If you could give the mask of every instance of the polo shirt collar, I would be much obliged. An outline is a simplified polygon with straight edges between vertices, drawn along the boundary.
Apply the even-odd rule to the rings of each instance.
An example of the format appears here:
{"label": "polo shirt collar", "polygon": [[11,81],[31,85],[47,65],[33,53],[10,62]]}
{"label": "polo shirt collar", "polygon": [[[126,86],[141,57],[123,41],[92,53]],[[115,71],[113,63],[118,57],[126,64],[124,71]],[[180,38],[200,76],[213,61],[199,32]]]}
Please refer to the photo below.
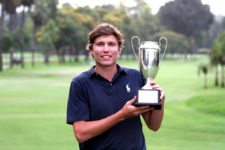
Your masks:
{"label": "polo shirt collar", "polygon": [[[88,72],[90,78],[97,77],[99,75],[95,70],[95,66],[94,66],[90,68]],[[119,65],[117,63],[117,70],[118,70],[117,74],[126,75],[127,75],[127,70]]]}

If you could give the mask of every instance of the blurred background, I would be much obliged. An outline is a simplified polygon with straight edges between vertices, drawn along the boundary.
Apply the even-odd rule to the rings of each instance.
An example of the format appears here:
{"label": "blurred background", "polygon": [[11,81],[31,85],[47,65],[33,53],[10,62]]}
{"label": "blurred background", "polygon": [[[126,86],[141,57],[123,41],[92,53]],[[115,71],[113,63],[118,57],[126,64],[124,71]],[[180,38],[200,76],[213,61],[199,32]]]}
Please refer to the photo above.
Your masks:
{"label": "blurred background", "polygon": [[[86,0],[80,1],[70,0],[0,0],[0,121],[0,149],[13,150],[38,149],[55,149],[79,149],[71,127],[65,124],[67,99],[70,82],[72,78],[81,72],[89,68],[94,64],[86,49],[87,35],[95,26],[103,22],[108,22],[118,27],[124,35],[125,44],[119,64],[129,67],[138,68],[138,64],[132,51],[131,42],[132,36],[139,36],[142,41],[159,41],[159,37],[167,37],[168,43],[166,53],[156,80],[166,90],[166,104],[164,121],[160,131],[152,134],[143,123],[143,128],[146,138],[147,148],[161,150],[188,149],[223,149],[225,145],[225,131],[224,127],[225,121],[223,117],[225,113],[224,73],[225,57],[225,12],[220,1],[202,0],[136,0],[92,1]],[[137,50],[138,46],[137,40],[134,44]]]}

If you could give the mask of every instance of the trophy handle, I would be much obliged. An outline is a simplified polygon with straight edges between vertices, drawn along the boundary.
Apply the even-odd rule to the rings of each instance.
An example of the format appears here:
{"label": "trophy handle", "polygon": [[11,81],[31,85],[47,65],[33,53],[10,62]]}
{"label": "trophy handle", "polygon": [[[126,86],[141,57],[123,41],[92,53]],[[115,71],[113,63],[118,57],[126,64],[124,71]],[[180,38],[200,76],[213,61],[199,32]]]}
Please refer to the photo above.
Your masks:
{"label": "trophy handle", "polygon": [[163,59],[167,48],[167,44],[168,42],[166,37],[161,37],[159,40],[159,48],[161,45],[161,40],[164,39],[166,43],[165,44],[164,50],[163,54],[160,59],[160,61],[161,63]]}
{"label": "trophy handle", "polygon": [[133,52],[137,60],[138,61],[139,61],[136,53],[133,45],[133,41],[136,37],[138,40],[138,44],[140,47],[140,38],[137,36],[133,36],[131,39],[131,44]]}

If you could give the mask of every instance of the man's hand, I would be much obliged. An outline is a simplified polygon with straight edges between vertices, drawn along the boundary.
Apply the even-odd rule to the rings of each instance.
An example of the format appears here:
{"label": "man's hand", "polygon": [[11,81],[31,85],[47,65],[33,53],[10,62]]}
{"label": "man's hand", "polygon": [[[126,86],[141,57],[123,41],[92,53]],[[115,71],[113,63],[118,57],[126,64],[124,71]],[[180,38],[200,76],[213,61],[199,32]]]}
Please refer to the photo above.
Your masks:
{"label": "man's hand", "polygon": [[142,115],[145,121],[145,122],[149,129],[151,129],[153,131],[157,131],[160,127],[163,119],[164,113],[164,108],[165,94],[164,90],[158,85],[153,81],[150,82],[152,83],[150,83],[153,89],[159,90],[160,92],[160,102],[162,105],[161,109],[160,110],[156,110],[147,112]]}
{"label": "man's hand", "polygon": [[136,100],[136,95],[134,98],[126,102],[122,109],[119,111],[122,117],[122,120],[137,116],[143,113],[147,112],[151,110],[153,110],[153,108],[151,108],[148,106],[141,106],[137,107],[133,106],[133,104]]}
{"label": "man's hand", "polygon": [[146,106],[136,107],[132,105],[136,100],[136,95],[134,98],[126,102],[124,106],[118,112],[107,117],[99,120],[91,121],[78,121],[73,124],[74,129],[74,133],[79,143],[81,143],[98,135],[104,132],[112,127],[121,121],[122,121],[129,118],[138,116],[139,115],[153,109],[148,106]]}
{"label": "man's hand", "polygon": [[165,99],[165,93],[163,89],[158,85],[157,85],[155,81],[152,80],[151,83],[150,83],[152,88],[160,91],[160,103],[163,104]]}

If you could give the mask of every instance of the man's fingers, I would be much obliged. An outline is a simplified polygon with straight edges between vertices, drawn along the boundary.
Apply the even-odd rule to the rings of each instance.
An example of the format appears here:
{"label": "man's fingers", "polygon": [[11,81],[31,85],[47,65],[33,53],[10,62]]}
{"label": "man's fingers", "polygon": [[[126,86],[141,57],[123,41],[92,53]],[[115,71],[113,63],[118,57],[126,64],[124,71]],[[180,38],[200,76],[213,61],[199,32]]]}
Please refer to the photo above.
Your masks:
{"label": "man's fingers", "polygon": [[161,91],[160,92],[160,99],[166,98],[165,97],[165,93],[163,89],[158,86],[153,86],[153,89]]}
{"label": "man's fingers", "polygon": [[165,93],[166,92],[162,91],[161,90],[160,99],[164,99],[165,97]]}
{"label": "man's fingers", "polygon": [[150,83],[152,87],[154,85],[157,83],[153,80],[152,79]]}
{"label": "man's fingers", "polygon": [[145,113],[154,109],[155,108],[152,108],[148,106],[143,106],[141,109],[139,106],[139,111],[138,109],[135,113],[137,116],[141,114]]}
{"label": "man's fingers", "polygon": [[135,96],[129,101],[127,102],[130,104],[132,104],[136,101],[137,97]]}

